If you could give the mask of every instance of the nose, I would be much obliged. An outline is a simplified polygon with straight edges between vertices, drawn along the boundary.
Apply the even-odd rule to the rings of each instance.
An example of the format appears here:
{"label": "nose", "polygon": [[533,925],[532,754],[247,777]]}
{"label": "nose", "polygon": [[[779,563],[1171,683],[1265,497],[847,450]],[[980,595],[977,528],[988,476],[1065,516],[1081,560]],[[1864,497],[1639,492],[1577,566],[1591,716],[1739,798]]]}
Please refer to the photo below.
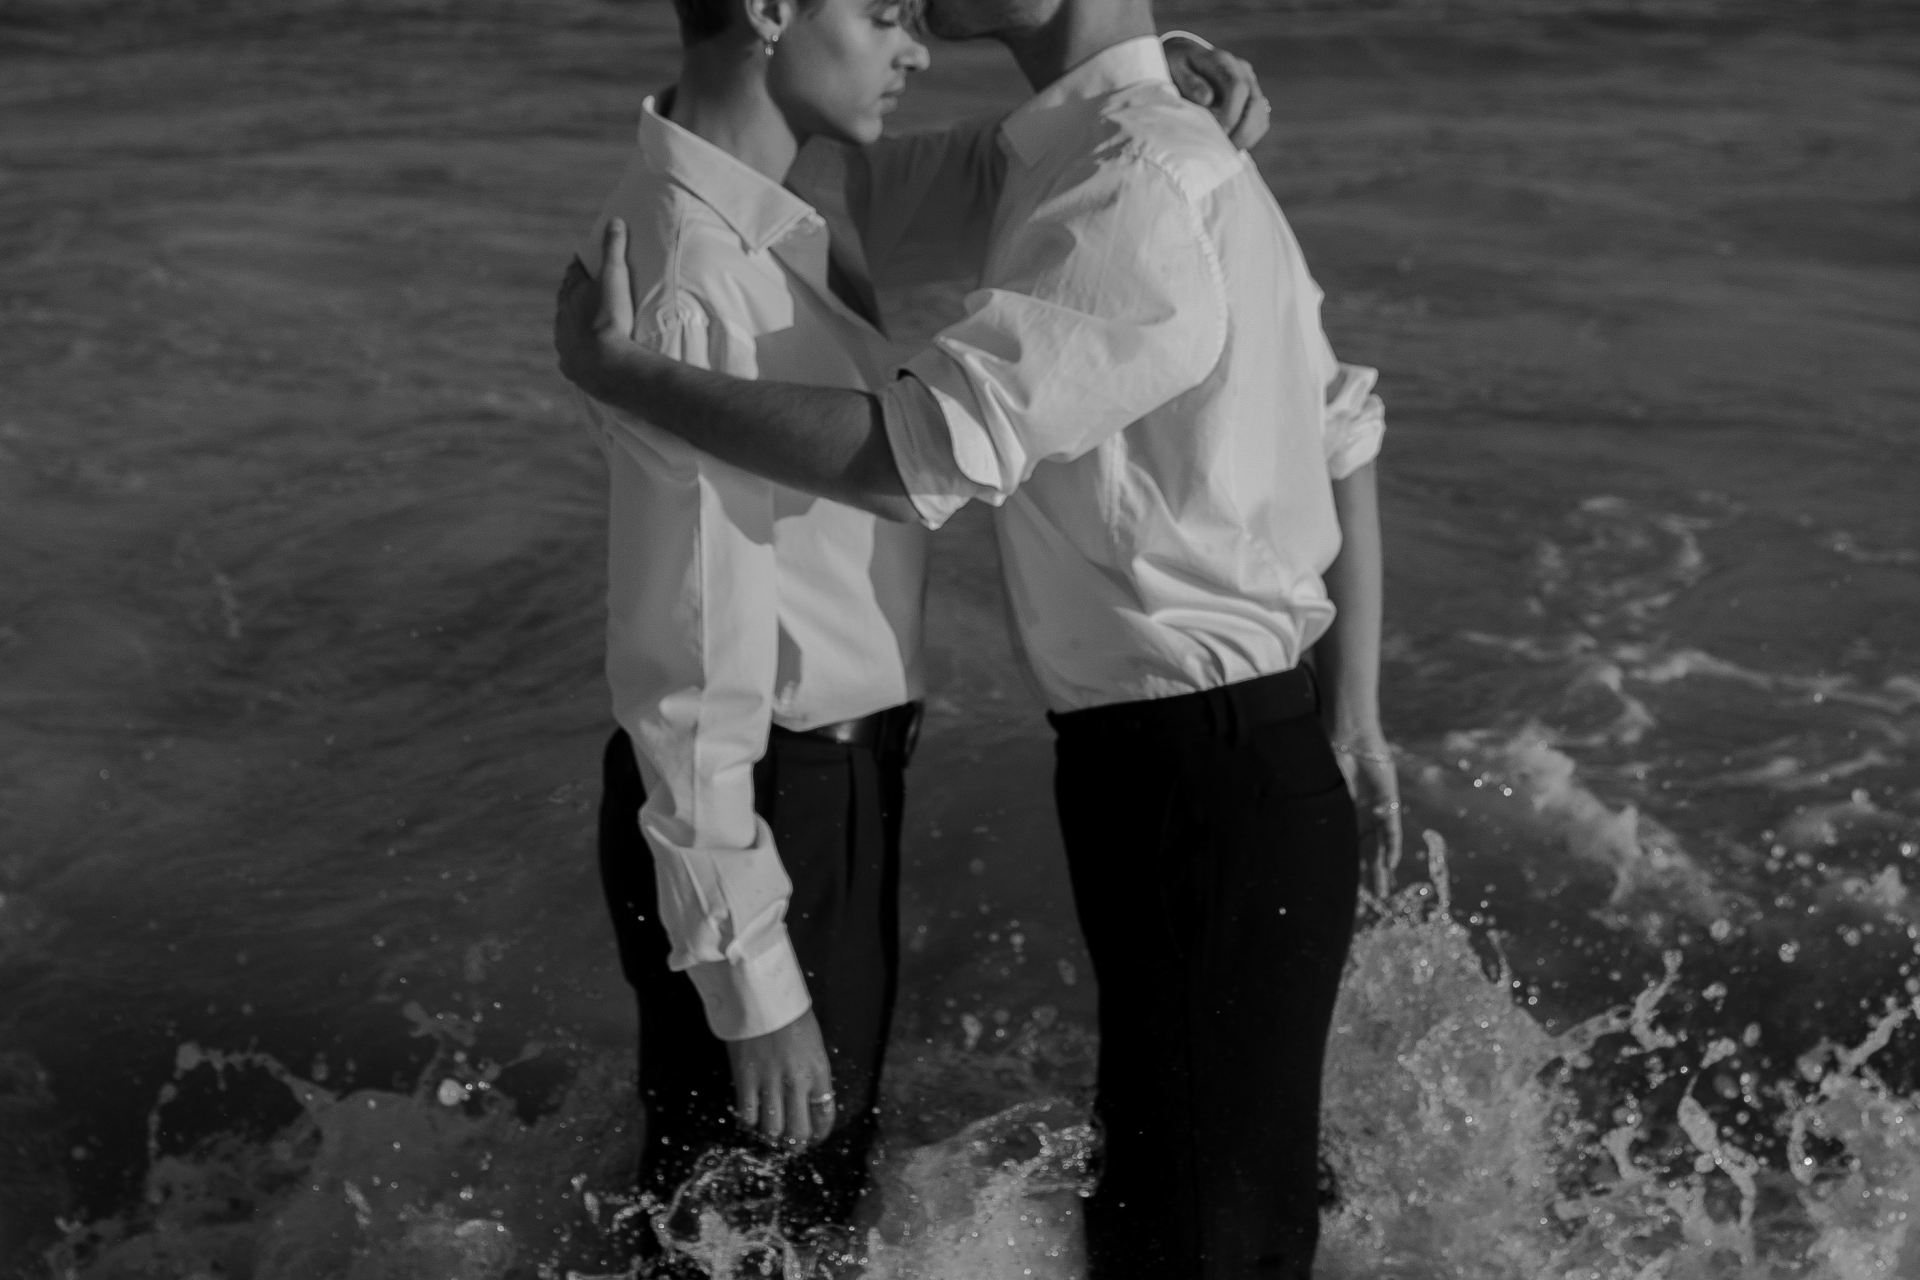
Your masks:
{"label": "nose", "polygon": [[930,63],[930,52],[924,43],[909,37],[906,47],[897,63],[904,71],[915,72],[926,70]]}

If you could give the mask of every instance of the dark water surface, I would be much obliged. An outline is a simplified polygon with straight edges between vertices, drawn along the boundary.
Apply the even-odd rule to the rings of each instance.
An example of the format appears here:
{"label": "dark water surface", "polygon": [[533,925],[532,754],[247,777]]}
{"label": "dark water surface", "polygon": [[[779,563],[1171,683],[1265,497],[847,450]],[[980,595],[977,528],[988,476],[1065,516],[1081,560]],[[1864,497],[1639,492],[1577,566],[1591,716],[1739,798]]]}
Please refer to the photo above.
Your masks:
{"label": "dark water surface", "polygon": [[[615,170],[638,98],[672,78],[673,35],[662,3],[133,5],[0,1],[0,1145],[0,1275],[509,1276],[621,1269],[605,1223],[637,1130],[624,1095],[634,1030],[597,898],[590,823],[600,736],[601,468],[550,365],[546,328],[559,267]],[[1895,5],[1278,5],[1164,5],[1261,67],[1279,122],[1258,153],[1326,289],[1335,345],[1386,372],[1390,730],[1403,754],[1412,832],[1435,834],[1360,945],[1330,1069],[1329,1276],[1437,1277],[1920,1276],[1920,1067],[1913,884],[1920,878],[1920,439],[1920,25]],[[892,1140],[869,1275],[1070,1277],[1093,1003],[1051,825],[1046,728],[1006,649],[989,527],[971,512],[937,542],[932,717],[911,785],[906,990],[894,1056]],[[903,125],[1017,101],[1019,82],[995,51],[939,49]],[[903,334],[952,302],[892,299]],[[760,1247],[714,1225],[705,1257]]]}

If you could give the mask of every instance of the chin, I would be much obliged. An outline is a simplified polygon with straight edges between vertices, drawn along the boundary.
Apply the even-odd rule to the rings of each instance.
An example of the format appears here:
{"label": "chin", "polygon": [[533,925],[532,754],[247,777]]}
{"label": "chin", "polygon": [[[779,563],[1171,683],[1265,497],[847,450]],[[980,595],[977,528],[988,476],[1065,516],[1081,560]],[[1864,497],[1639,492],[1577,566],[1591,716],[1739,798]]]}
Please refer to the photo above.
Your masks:
{"label": "chin", "polygon": [[866,146],[879,140],[884,131],[884,121],[877,113],[850,120],[828,122],[819,132],[824,136],[834,141],[855,146]]}

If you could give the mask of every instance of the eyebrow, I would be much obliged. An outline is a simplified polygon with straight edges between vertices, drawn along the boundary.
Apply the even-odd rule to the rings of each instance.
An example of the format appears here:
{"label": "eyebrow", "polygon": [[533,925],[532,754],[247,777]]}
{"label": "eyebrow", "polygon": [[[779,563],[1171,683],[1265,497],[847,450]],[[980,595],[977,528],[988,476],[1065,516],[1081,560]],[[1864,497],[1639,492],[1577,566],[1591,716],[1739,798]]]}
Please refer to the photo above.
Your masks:
{"label": "eyebrow", "polygon": [[890,9],[899,11],[898,21],[918,39],[925,40],[928,36],[924,22],[925,0],[869,0],[866,10],[868,17],[876,17]]}

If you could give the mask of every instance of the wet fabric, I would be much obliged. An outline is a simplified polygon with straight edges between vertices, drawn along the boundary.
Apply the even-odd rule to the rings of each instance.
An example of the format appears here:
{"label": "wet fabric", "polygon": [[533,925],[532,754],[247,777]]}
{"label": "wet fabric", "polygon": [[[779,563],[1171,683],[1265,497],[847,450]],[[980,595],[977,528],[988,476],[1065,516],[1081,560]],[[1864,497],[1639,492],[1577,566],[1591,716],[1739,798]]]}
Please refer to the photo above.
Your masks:
{"label": "wet fabric", "polygon": [[[880,1065],[890,1027],[898,970],[898,880],[904,753],[890,743],[877,750],[776,731],[755,771],[756,805],[778,840],[793,886],[788,926],[829,1054],[839,1115],[836,1132],[821,1146],[782,1163],[782,1221],[790,1232],[846,1221],[867,1184],[867,1164],[875,1134]],[[710,1032],[699,994],[688,975],[668,969],[669,941],[660,921],[650,856],[632,816],[645,799],[626,734],[617,731],[605,750],[599,864],[626,977],[635,990],[639,1015],[639,1078],[648,1120],[640,1171],[641,1188],[668,1200],[706,1152],[722,1147],[768,1151],[768,1145],[743,1132],[733,1114],[734,1089],[725,1045]]]}
{"label": "wet fabric", "polygon": [[1295,671],[1197,694],[1052,717],[1058,734],[1055,788],[1077,910],[1099,984],[1100,1043],[1095,1116],[1105,1139],[1098,1186],[1086,1209],[1090,1280],[1244,1280],[1248,1277],[1308,1278],[1319,1229],[1318,1125],[1323,1057],[1338,985],[1352,935],[1358,887],[1358,839],[1352,801],[1316,714],[1306,672]]}

